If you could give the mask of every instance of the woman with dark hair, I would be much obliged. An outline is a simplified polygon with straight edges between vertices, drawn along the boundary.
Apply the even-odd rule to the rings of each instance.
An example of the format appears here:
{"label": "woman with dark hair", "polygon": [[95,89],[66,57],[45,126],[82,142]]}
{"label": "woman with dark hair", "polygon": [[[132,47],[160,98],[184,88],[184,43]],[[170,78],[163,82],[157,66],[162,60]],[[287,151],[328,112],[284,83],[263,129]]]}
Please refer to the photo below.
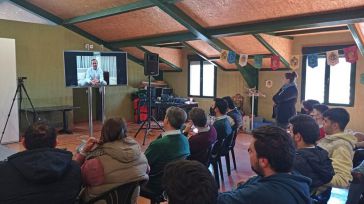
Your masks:
{"label": "woman with dark hair", "polygon": [[[148,168],[148,162],[139,145],[135,140],[127,136],[127,130],[125,122],[121,119],[108,119],[102,127],[100,140],[90,137],[80,152],[76,156],[76,160],[82,165],[81,170],[84,187],[81,197],[82,201],[88,201],[93,198],[100,196],[101,194],[121,185],[132,182],[139,181],[148,180],[148,176],[147,172]],[[136,201],[136,198],[139,193],[139,188],[137,188],[132,200]]]}
{"label": "woman with dark hair", "polygon": [[295,81],[297,77],[296,71],[291,73],[285,73],[284,78],[284,84],[279,90],[273,97],[274,104],[273,111],[273,116],[276,120],[277,126],[281,127],[285,129],[287,128],[288,124],[288,119],[295,115],[296,114],[296,110],[295,105],[296,105],[298,92]]}
{"label": "woman with dark hair", "polygon": [[314,106],[320,104],[320,102],[316,100],[310,99],[308,100],[306,100],[302,102],[302,105],[301,114],[304,114],[311,115]]}

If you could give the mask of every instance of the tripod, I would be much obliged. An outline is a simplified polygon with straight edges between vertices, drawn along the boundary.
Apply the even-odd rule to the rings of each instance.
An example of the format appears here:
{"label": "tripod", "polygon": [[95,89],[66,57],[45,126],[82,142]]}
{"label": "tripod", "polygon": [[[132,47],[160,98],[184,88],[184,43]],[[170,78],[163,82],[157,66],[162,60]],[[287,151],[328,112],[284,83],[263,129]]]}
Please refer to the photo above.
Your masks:
{"label": "tripod", "polygon": [[[13,106],[17,95],[19,92],[19,110],[21,110],[22,98],[22,89],[26,95],[27,98],[30,103],[32,109],[34,113],[33,116],[33,121],[35,121],[37,114],[30,98],[24,85],[24,80],[28,78],[24,77],[18,77],[17,81],[18,81],[17,89],[16,89],[14,97],[13,97],[11,106],[9,112],[7,116],[7,119],[4,127],[2,133],[0,140],[0,144],[2,140],[8,123]],[[19,115],[19,121],[22,121],[20,120],[21,118],[19,113]]]}
{"label": "tripod", "polygon": [[[134,137],[136,137],[141,130],[144,129],[145,129],[145,132],[143,141],[143,145],[145,144],[145,140],[147,135],[151,130],[152,129],[160,129],[164,131],[164,130],[160,125],[156,119],[152,116],[151,111],[152,110],[151,105],[152,100],[151,97],[151,77],[149,74],[148,79],[148,91],[147,95],[148,109],[147,118],[142,124],[139,128]],[[153,121],[157,124],[159,128],[152,128],[151,126],[151,122]],[[143,126],[146,125],[146,127]]]}

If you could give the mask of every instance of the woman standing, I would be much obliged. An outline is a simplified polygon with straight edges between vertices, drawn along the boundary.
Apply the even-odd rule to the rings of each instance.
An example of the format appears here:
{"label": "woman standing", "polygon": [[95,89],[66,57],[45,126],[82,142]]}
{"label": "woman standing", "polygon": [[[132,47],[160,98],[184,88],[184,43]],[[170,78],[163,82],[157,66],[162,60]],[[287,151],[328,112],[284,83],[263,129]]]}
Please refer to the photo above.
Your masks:
{"label": "woman standing", "polygon": [[282,128],[286,129],[288,125],[288,119],[295,115],[296,115],[296,111],[295,104],[296,106],[298,92],[295,81],[297,77],[296,71],[291,73],[285,73],[284,78],[284,84],[279,90],[273,97],[274,104],[273,111],[273,116],[275,117],[277,125]]}

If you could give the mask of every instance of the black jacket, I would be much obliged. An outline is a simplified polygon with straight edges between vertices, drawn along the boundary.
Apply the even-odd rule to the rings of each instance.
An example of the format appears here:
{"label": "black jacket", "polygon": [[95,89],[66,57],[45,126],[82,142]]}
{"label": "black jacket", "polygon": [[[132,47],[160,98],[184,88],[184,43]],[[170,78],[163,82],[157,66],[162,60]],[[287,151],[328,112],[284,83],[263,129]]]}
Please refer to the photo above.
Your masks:
{"label": "black jacket", "polygon": [[310,179],[300,175],[294,174],[282,173],[278,173],[271,176],[265,177],[256,176],[250,179],[235,190],[228,192],[220,193],[218,197],[218,204],[312,204],[311,200],[309,190]]}
{"label": "black jacket", "polygon": [[0,193],[0,203],[28,203],[47,204],[52,203],[63,204],[74,203],[81,187],[81,177],[80,166],[74,161],[72,161],[72,153],[67,151],[53,148],[41,148],[43,149],[29,150],[20,152],[8,157],[8,160],[0,163],[0,184],[1,188]]}
{"label": "black jacket", "polygon": [[318,187],[330,182],[334,174],[334,170],[332,166],[331,160],[328,156],[328,152],[320,147],[316,146],[315,148],[304,148],[296,150],[296,158],[294,162],[294,170],[307,177],[311,178],[312,182],[310,188],[312,189]]}
{"label": "black jacket", "polygon": [[289,118],[290,118],[296,114],[296,109],[295,107],[297,100],[298,91],[296,86],[291,86],[286,89],[282,91],[282,87],[273,97],[273,100],[276,105],[275,104],[274,110],[274,114],[277,122],[282,123],[288,123]]}

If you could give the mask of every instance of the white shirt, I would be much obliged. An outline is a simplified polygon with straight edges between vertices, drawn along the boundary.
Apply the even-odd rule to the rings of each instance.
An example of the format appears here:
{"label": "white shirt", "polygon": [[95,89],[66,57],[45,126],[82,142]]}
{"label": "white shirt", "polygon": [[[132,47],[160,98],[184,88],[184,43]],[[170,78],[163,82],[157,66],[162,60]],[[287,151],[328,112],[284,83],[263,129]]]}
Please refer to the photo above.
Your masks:
{"label": "white shirt", "polygon": [[179,130],[172,130],[164,132],[161,133],[162,137],[169,136],[167,135],[172,135],[181,134],[181,131]]}

